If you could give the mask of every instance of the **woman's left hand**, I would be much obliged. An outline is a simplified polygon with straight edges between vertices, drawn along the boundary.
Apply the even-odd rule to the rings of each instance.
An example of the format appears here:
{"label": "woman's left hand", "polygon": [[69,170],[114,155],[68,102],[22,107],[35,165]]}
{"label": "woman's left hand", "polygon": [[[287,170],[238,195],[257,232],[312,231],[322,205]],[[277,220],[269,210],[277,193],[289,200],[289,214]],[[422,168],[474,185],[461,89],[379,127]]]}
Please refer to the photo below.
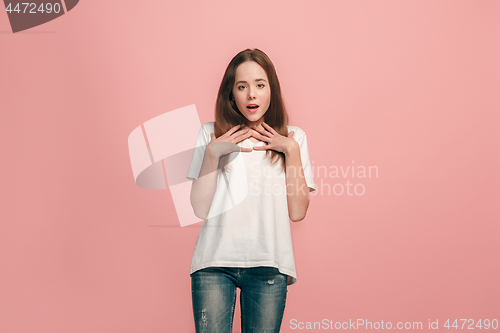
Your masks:
{"label": "woman's left hand", "polygon": [[298,143],[293,138],[294,131],[291,131],[288,136],[284,136],[278,133],[270,126],[264,122],[262,122],[263,128],[252,126],[251,128],[258,132],[251,135],[260,140],[268,143],[268,145],[262,146],[254,146],[253,149],[256,150],[266,150],[270,149],[287,154],[294,148],[298,148]]}

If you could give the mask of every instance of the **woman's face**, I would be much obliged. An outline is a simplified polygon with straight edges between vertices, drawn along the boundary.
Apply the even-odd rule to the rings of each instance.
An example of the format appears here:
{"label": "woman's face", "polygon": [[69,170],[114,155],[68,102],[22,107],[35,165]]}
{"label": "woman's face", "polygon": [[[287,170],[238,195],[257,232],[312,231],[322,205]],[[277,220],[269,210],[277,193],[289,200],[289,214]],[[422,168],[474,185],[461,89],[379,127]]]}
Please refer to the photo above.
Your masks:
{"label": "woman's face", "polygon": [[[249,126],[258,125],[264,120],[263,117],[269,107],[271,98],[271,92],[268,78],[264,69],[260,65],[253,61],[247,61],[240,64],[236,70],[235,83],[232,91],[237,108],[248,120]],[[253,104],[257,106],[253,108],[248,107]]]}

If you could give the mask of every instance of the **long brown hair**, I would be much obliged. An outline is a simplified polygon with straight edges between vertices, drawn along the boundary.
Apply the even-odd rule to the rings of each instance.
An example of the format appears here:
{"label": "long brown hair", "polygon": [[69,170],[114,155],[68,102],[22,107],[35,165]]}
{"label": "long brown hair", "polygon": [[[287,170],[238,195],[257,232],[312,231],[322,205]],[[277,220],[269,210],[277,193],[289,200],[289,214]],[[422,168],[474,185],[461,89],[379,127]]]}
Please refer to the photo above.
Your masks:
{"label": "long brown hair", "polygon": [[[232,91],[235,83],[236,70],[239,65],[246,61],[253,61],[260,65],[265,71],[269,80],[271,95],[270,105],[263,117],[265,122],[281,135],[288,136],[288,115],[282,97],[279,81],[273,64],[267,55],[262,51],[258,49],[245,49],[237,54],[230,62],[227,67],[221,82],[217,97],[215,109],[215,136],[219,137],[236,125],[241,125],[240,129],[248,125],[248,119],[242,115],[233,99],[233,95]],[[280,159],[283,172],[285,171],[285,157],[283,153],[272,150],[266,150],[266,157],[270,157],[272,165]],[[229,154],[220,158],[220,163],[224,166],[223,170],[227,172],[227,168],[229,161]]]}

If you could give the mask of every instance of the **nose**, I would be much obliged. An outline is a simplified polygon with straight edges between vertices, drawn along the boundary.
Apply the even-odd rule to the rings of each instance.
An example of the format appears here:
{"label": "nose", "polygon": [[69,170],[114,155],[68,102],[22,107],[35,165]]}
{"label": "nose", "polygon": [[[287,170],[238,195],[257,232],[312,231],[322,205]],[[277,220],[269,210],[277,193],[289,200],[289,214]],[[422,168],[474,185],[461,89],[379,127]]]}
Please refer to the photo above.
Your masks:
{"label": "nose", "polygon": [[254,88],[249,88],[248,91],[248,98],[251,100],[255,98],[255,93],[253,89]]}

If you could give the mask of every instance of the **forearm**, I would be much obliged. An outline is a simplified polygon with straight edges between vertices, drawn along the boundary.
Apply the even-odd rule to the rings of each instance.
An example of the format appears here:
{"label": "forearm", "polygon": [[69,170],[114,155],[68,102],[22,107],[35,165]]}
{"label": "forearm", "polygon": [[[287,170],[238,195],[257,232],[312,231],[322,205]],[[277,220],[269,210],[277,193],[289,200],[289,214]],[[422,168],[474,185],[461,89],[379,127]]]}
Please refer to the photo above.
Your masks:
{"label": "forearm", "polygon": [[296,144],[285,151],[286,179],[288,210],[290,218],[294,223],[300,221],[305,217],[309,202],[309,191],[305,179],[300,154],[300,150],[298,144]]}
{"label": "forearm", "polygon": [[190,197],[191,204],[195,215],[199,218],[205,220],[208,214],[216,190],[217,182],[217,169],[219,158],[215,156],[210,157],[210,150],[207,146],[198,178],[193,180]]}

